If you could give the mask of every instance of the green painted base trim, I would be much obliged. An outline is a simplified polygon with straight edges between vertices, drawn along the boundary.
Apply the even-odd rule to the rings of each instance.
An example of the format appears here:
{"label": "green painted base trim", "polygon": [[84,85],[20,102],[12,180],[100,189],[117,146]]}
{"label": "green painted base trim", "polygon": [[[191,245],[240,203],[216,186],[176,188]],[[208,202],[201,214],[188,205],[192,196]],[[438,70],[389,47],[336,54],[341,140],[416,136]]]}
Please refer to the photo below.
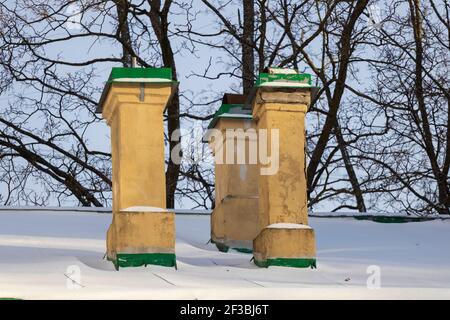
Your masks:
{"label": "green painted base trim", "polygon": [[229,251],[230,248],[226,245],[218,241],[215,241],[211,239],[211,243],[215,244],[215,245],[220,252],[225,252],[225,253]]}
{"label": "green painted base trim", "polygon": [[176,257],[174,253],[140,253],[132,254],[118,253],[115,260],[116,261],[112,261],[118,270],[119,267],[137,267],[151,265],[157,265],[169,267],[176,267]]}
{"label": "green painted base trim", "polygon": [[219,241],[215,241],[212,239],[211,238],[211,243],[215,244],[215,245],[220,252],[224,252],[226,253],[231,249],[241,253],[253,253],[253,251],[251,248],[239,247],[230,247],[225,244],[224,243]]}
{"label": "green painted base trim", "polygon": [[4,298],[0,298],[0,300],[23,300],[18,298],[5,297]]}
{"label": "green painted base trim", "polygon": [[253,253],[253,250],[249,248],[232,248],[232,249],[241,253],[245,253],[249,254]]}
{"label": "green painted base trim", "polygon": [[307,268],[309,267],[313,269],[317,268],[316,262],[316,258],[271,258],[269,259],[260,261],[256,259],[254,259],[254,263],[259,267],[267,268],[270,266],[294,267],[297,268]]}
{"label": "green painted base trim", "polygon": [[376,216],[366,215],[363,215],[359,216],[354,216],[354,219],[359,220],[368,220],[380,223],[401,223],[418,222],[429,221],[433,220],[433,218],[421,217],[409,217],[387,216]]}

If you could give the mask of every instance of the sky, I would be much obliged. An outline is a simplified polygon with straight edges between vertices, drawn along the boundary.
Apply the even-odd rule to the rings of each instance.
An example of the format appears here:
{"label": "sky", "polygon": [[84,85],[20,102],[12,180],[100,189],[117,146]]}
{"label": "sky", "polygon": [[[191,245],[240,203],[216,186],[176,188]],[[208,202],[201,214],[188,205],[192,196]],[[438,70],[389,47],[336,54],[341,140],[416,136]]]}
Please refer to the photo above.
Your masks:
{"label": "sky", "polygon": [[[185,49],[177,52],[175,56],[178,78],[180,82],[180,89],[183,94],[198,102],[210,101],[221,97],[223,93],[239,91],[240,83],[239,79],[223,76],[216,80],[193,76],[193,74],[203,74],[206,67],[211,63],[209,74],[213,75],[219,72],[226,71],[226,63],[228,59],[224,52],[200,45],[195,45],[195,53]],[[54,58],[59,57],[63,60],[72,62],[99,57],[110,56],[121,57],[121,48],[116,44],[106,41],[92,43],[81,39],[75,39],[68,42],[61,42],[46,47],[46,56]],[[86,136],[91,147],[96,150],[110,152],[110,133],[105,121],[89,127]],[[204,32],[214,32],[218,26],[216,18],[206,10],[199,0],[193,0],[194,8],[200,10],[198,18],[194,23],[195,29]],[[108,77],[112,67],[121,66],[116,63],[105,62],[96,64],[96,76],[91,83],[101,89]],[[28,96],[37,95],[37,93],[25,88],[16,85],[13,90],[0,96],[0,103],[4,104],[13,98],[16,93],[25,91]],[[185,27],[185,15],[172,15],[171,25],[174,29]],[[77,9],[72,7],[67,10],[68,15],[75,13],[71,20],[75,25],[70,25],[70,31],[73,35],[81,31],[75,26],[80,16],[76,16]],[[219,106],[220,102],[207,106],[198,106],[194,109],[202,114],[212,114]],[[237,8],[230,6],[220,12],[237,21]],[[58,71],[62,74],[75,71],[79,67],[59,66]],[[182,121],[182,128],[188,130],[193,126],[198,126],[199,122],[187,121]],[[184,45],[179,37],[172,37],[172,44],[175,49]],[[53,33],[54,38],[64,35],[64,31],[57,28]],[[192,207],[192,203],[186,199],[179,206],[186,208]],[[88,24],[90,16],[84,16],[82,22]],[[313,115],[308,115],[307,120],[314,121]],[[40,119],[34,119],[38,128]],[[187,101],[182,99],[182,103],[186,106]],[[96,98],[100,98],[100,89]],[[305,72],[312,72],[306,68]],[[106,22],[106,31],[109,26]],[[322,209],[327,210],[327,205]]]}

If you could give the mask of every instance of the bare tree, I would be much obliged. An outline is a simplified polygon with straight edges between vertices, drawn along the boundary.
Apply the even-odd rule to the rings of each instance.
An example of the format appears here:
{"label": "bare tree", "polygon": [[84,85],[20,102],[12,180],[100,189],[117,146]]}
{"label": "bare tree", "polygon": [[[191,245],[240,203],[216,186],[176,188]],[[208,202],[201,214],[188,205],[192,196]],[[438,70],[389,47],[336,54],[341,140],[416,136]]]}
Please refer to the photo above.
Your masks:
{"label": "bare tree", "polygon": [[362,139],[356,144],[359,151],[357,157],[365,168],[377,168],[377,174],[370,179],[370,183],[390,207],[397,207],[410,213],[425,214],[431,212],[449,214],[449,193],[448,177],[449,149],[449,90],[448,86],[449,40],[449,4],[447,1],[423,3],[407,0],[384,4],[391,16],[367,40],[367,45],[382,49],[375,58],[365,59],[371,67],[374,83],[365,94],[352,88],[365,105],[366,113],[363,119],[372,116],[376,123],[385,123],[385,131],[376,140]]}
{"label": "bare tree", "polygon": [[[135,56],[141,65],[147,67],[156,65],[172,67],[176,80],[176,68],[168,34],[168,18],[171,1],[166,1],[161,9],[159,1],[149,1],[150,11],[142,1],[139,6],[124,0],[104,1],[55,1],[46,4],[41,1],[28,0],[17,3],[2,0],[0,7],[2,22],[0,33],[1,66],[2,72],[10,81],[2,84],[1,92],[12,91],[14,96],[1,112],[0,143],[7,151],[1,155],[4,162],[22,158],[34,167],[34,180],[43,178],[45,188],[59,198],[58,194],[76,198],[80,204],[100,206],[108,203],[111,184],[110,153],[91,150],[86,133],[100,121],[94,112],[101,87],[93,85],[97,71],[109,63],[118,62],[125,66],[131,66],[131,58]],[[68,48],[79,41],[93,48],[102,43],[118,44],[122,52],[117,55],[109,50],[96,50],[95,58],[79,56],[69,60],[66,55],[56,55],[53,47]],[[169,134],[179,126],[179,101],[177,93],[169,105],[167,118]],[[167,172],[168,188],[168,205],[173,206],[178,170],[170,158]],[[28,92],[27,96],[15,93],[21,87]],[[9,196],[7,203],[16,203]],[[148,17],[148,23],[143,20],[141,16]],[[98,56],[98,52],[104,52],[104,56]],[[72,14],[75,7],[78,14]],[[45,175],[37,177],[38,172]]]}
{"label": "bare tree", "polygon": [[[186,90],[177,92],[169,103],[165,117],[167,125],[167,207],[186,201],[195,207],[214,207],[214,179],[212,163],[197,162],[187,154],[184,162],[178,164],[170,157],[180,141],[171,139],[180,128],[206,127],[223,93],[231,91],[248,94],[258,74],[267,66],[289,67],[313,74],[318,88],[308,114],[307,150],[308,160],[307,174],[309,205],[313,211],[323,205],[334,210],[400,210],[416,214],[433,213],[450,214],[450,190],[448,177],[450,168],[449,59],[450,39],[450,3],[446,0],[431,0],[423,3],[418,0],[303,1],[285,0],[270,1],[200,0],[181,1],[169,0],[93,0],[73,1],[53,0],[49,3],[36,0],[16,2],[0,0],[0,201],[6,204],[32,203],[40,206],[55,201],[61,204],[73,199],[81,205],[109,205],[111,196],[111,180],[110,155],[91,139],[93,130],[98,130],[101,119],[94,112],[103,84],[97,76],[114,65],[130,66],[134,56],[142,67],[172,67],[175,81],[182,78],[228,81],[215,92],[204,90],[203,95]],[[211,54],[202,71],[179,75],[180,63],[184,53],[193,57],[206,48]],[[84,47],[89,54],[73,54],[68,48]],[[381,18],[372,11],[382,9]]]}
{"label": "bare tree", "polygon": [[[366,208],[359,183],[346,148],[346,143],[340,129],[336,115],[343,96],[349,65],[357,36],[352,35],[360,17],[366,8],[368,1],[360,1],[350,4],[346,3],[342,4],[337,1],[324,2],[320,1],[305,1],[301,2],[281,1],[270,4],[266,1],[257,1],[259,10],[256,21],[258,25],[252,30],[257,30],[255,41],[250,41],[249,32],[246,26],[254,23],[253,16],[247,15],[244,7],[243,28],[239,28],[241,23],[240,14],[236,23],[222,13],[221,4],[214,6],[210,1],[202,0],[218,18],[221,23],[221,29],[216,35],[225,35],[226,43],[230,43],[234,41],[241,46],[244,54],[240,60],[238,55],[230,51],[229,46],[222,48],[237,60],[235,66],[236,70],[241,69],[244,89],[245,93],[248,84],[249,64],[253,58],[253,52],[258,57],[259,73],[266,65],[273,66],[290,66],[298,69],[302,64],[311,68],[317,75],[323,87],[315,103],[323,93],[328,101],[328,111],[321,110],[321,114],[326,114],[326,122],[317,129],[321,131],[314,145],[308,168],[308,193],[310,197],[326,169],[327,161],[319,171],[318,168],[331,135],[335,131],[338,142],[356,201],[358,210],[364,212]],[[322,39],[324,44],[321,62],[323,67],[326,63],[325,57],[334,65],[330,75],[326,73],[325,69],[317,66],[311,55],[314,51],[310,48],[317,39]],[[333,42],[330,38],[334,38],[338,47],[336,61],[332,51]],[[194,36],[200,35],[204,38],[209,38],[210,34],[201,34],[195,31]],[[311,199],[310,205],[320,201],[320,196],[317,200]],[[268,29],[273,30],[270,38],[266,34]],[[206,45],[213,46],[209,42],[202,42]],[[312,111],[317,111],[313,104]],[[219,76],[229,75],[223,73]],[[240,76],[233,73],[232,76]]]}

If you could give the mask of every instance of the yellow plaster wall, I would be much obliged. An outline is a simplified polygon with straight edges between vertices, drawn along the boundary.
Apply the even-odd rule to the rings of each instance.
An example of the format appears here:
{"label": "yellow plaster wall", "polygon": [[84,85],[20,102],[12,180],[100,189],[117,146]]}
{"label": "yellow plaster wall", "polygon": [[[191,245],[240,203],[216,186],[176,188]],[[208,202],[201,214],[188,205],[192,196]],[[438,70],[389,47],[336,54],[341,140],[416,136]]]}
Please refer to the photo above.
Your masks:
{"label": "yellow plaster wall", "polygon": [[103,115],[111,127],[112,152],[113,164],[113,210],[119,210],[133,206],[150,206],[165,208],[165,181],[163,112],[168,99],[171,93],[171,87],[167,85],[150,85],[146,84],[144,101],[139,101],[140,89],[138,84],[120,84],[113,84],[107,97],[103,111]]}
{"label": "yellow plaster wall", "polygon": [[316,252],[315,248],[316,248],[314,231],[310,228],[306,229],[272,228],[266,228],[258,235],[254,242],[254,247],[253,252],[255,259],[262,261],[271,258],[315,258]]}
{"label": "yellow plaster wall", "polygon": [[259,225],[260,230],[270,224],[282,222],[302,224],[307,224],[307,202],[305,160],[305,115],[309,102],[309,96],[289,93],[267,92],[258,91],[253,108],[253,115],[259,129],[267,129],[269,136],[268,154],[272,155],[272,149],[270,135],[272,129],[279,129],[279,169],[276,175],[260,175],[259,180],[259,210],[260,214]]}
{"label": "yellow plaster wall", "polygon": [[116,252],[125,253],[151,253],[155,252],[162,253],[173,253],[175,245],[175,232],[174,213],[168,212],[140,212],[119,212],[115,214],[115,222],[114,226],[116,235],[116,241],[115,246]]}
{"label": "yellow plaster wall", "polygon": [[147,207],[166,208],[164,152],[164,137],[163,112],[172,92],[171,84],[143,84],[144,98],[141,102],[141,83],[112,83],[104,103],[102,113],[111,129],[112,162],[113,170],[113,216],[112,223],[107,232],[107,253],[109,258],[115,259],[117,253],[161,253],[174,252],[175,242],[175,234],[174,213],[155,209],[155,212],[147,211],[122,211],[130,207]]}
{"label": "yellow plaster wall", "polygon": [[[258,232],[258,168],[257,164],[249,164],[249,141],[247,140],[245,146],[246,164],[236,164],[236,158],[234,164],[215,164],[215,192],[216,206],[211,216],[211,236],[214,241],[220,240],[226,244],[231,241],[252,241],[256,236]],[[221,131],[223,136],[223,158],[225,163],[227,150],[226,137],[226,129],[255,129],[255,123],[250,119],[220,118],[215,128]],[[234,144],[237,147],[237,138]]]}
{"label": "yellow plaster wall", "polygon": [[[310,101],[310,89],[287,90],[271,88],[259,88],[256,93],[253,103],[253,114],[258,130],[267,129],[269,135],[268,144],[269,156],[277,151],[271,144],[270,134],[272,130],[279,130],[279,169],[274,175],[259,175],[259,211],[258,228],[260,232],[253,242],[254,260],[262,261],[268,258],[315,258],[316,250],[314,231],[308,227],[307,197],[305,147],[305,117]],[[286,223],[307,226],[303,228],[290,228],[286,227],[274,228],[269,226],[277,223]]]}

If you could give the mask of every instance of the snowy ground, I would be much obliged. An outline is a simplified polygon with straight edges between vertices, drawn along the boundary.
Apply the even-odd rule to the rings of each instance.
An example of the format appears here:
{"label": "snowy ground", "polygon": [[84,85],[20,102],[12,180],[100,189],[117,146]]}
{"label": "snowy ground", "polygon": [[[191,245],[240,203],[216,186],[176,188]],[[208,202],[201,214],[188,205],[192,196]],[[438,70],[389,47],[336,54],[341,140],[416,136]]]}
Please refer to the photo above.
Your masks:
{"label": "snowy ground", "polygon": [[[310,224],[316,231],[318,251],[318,270],[275,267],[259,269],[250,260],[252,255],[235,252],[221,254],[212,244],[206,244],[209,238],[209,216],[177,216],[177,242],[176,249],[178,270],[155,266],[144,268],[125,268],[117,272],[111,263],[103,259],[105,248],[105,232],[111,220],[110,214],[100,213],[32,211],[2,211],[0,213],[0,297],[11,297],[27,299],[364,299],[432,299],[450,299],[450,220],[443,220],[397,224],[387,224],[343,218],[310,218]],[[381,289],[369,289],[366,284],[368,277],[367,268],[373,264],[380,268]],[[80,267],[80,281],[82,287],[73,284],[66,276],[78,279],[73,271]]]}

